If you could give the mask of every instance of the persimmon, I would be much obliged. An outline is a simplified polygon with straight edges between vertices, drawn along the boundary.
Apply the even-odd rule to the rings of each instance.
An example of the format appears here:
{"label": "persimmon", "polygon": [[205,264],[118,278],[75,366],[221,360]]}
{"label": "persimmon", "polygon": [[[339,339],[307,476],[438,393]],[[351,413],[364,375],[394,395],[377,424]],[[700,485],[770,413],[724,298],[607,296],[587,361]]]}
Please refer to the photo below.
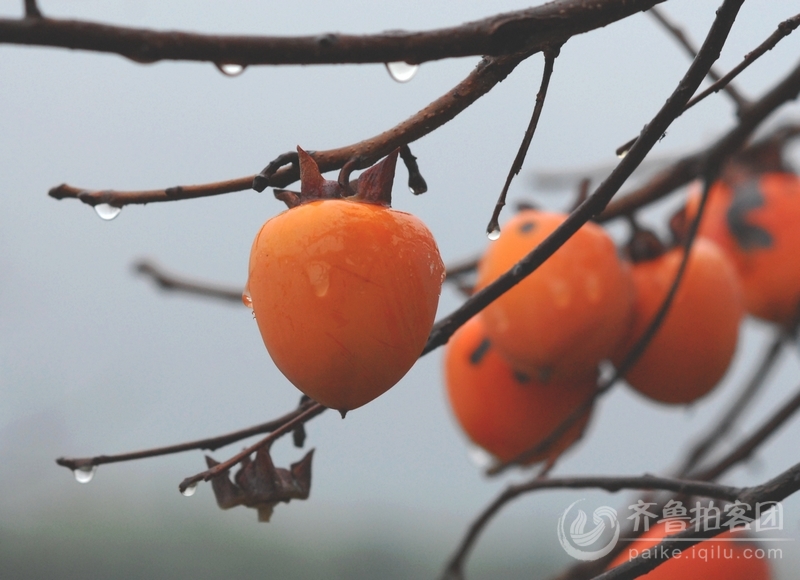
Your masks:
{"label": "persimmon", "polygon": [[[507,461],[541,442],[590,396],[595,387],[595,378],[592,374],[573,384],[544,384],[520,372],[513,370],[487,337],[481,317],[477,315],[456,331],[447,344],[445,355],[445,381],[449,402],[456,419],[470,440],[502,461]],[[588,411],[550,450],[539,457],[532,457],[531,462],[554,459],[580,437],[589,419]]]}
{"label": "persimmon", "polygon": [[[482,313],[488,336],[513,366],[543,381],[562,381],[584,376],[594,371],[600,361],[608,357],[627,331],[631,318],[633,290],[629,268],[619,258],[613,241],[599,225],[588,223],[582,227],[540,267],[516,286],[489,305]],[[499,239],[492,243],[479,263],[477,289],[486,286],[511,268],[559,226],[567,216],[535,210],[524,210],[515,215],[505,226]]]}
{"label": "persimmon", "polygon": [[343,412],[360,407],[389,389],[405,375],[422,352],[434,319],[445,270],[435,240],[426,226],[415,216],[388,208],[397,152],[361,174],[356,185],[356,195],[347,198],[337,182],[324,180],[313,158],[298,147],[301,176],[301,195],[288,196],[295,206],[267,221],[256,236],[250,255],[248,293],[260,332],[268,351],[278,368],[298,389],[321,404]]}
{"label": "persimmon", "polygon": [[[692,247],[684,274],[666,317],[642,355],[625,376],[628,383],[639,392],[661,402],[678,404],[695,401],[712,390],[726,372],[735,351],[743,308],[740,286],[733,266],[719,247],[707,238],[696,238]],[[683,248],[674,248],[655,258],[635,263],[632,270],[636,293],[634,321],[631,332],[614,357],[618,364],[640,338],[657,313],[672,284],[684,254]]]}
{"label": "persimmon", "polygon": [[[737,181],[733,186],[719,180],[712,186],[698,233],[714,240],[732,259],[742,283],[745,305],[748,312],[765,320],[786,324],[793,322],[800,313],[800,268],[796,266],[800,252],[800,176],[788,173],[767,173]],[[699,187],[690,194],[687,205],[687,218],[691,219],[696,213],[700,197]]]}
{"label": "persimmon", "polygon": [[[728,531],[714,538],[703,541],[677,553],[667,561],[639,578],[647,580],[672,580],[678,578],[682,580],[771,580],[771,574],[768,562],[762,557],[757,557],[757,544],[741,541],[741,533]],[[644,534],[613,560],[609,568],[613,568],[640,555],[645,551],[653,548],[670,535],[666,531],[666,523],[659,523]],[[739,541],[729,541],[738,536]]]}

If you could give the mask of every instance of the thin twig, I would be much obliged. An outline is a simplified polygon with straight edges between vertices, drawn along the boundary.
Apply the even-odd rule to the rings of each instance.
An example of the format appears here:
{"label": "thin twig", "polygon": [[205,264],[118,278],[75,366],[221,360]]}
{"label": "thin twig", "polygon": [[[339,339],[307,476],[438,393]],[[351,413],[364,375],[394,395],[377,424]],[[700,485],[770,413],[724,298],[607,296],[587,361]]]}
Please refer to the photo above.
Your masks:
{"label": "thin twig", "polygon": [[536,95],[535,104],[531,119],[525,133],[516,156],[512,164],[488,225],[487,233],[499,232],[499,216],[506,202],[506,197],[511,183],[514,177],[519,174],[523,164],[542,112],[549,84],[553,71],[555,61],[560,51],[560,47],[544,49],[544,67],[539,90]]}
{"label": "thin twig", "polygon": [[245,429],[218,436],[175,445],[115,455],[103,455],[81,458],[58,458],[55,463],[72,470],[105,464],[123,462],[159,456],[179,453],[192,450],[214,450],[252,436],[275,431],[296,418],[316,404],[313,403],[304,403],[293,411],[271,421]]}
{"label": "thin twig", "polygon": [[25,18],[43,18],[43,15],[40,10],[37,4],[37,0],[24,0]]}
{"label": "thin twig", "polygon": [[219,474],[228,470],[259,449],[269,445],[282,436],[292,432],[299,426],[325,411],[327,407],[315,402],[302,408],[301,412],[294,415],[291,419],[275,429],[265,438],[232,457],[226,461],[196,475],[185,478],[179,485],[179,489],[182,493],[189,487],[200,481],[207,481]]}
{"label": "thin twig", "polygon": [[143,64],[164,60],[203,61],[219,64],[262,65],[369,63],[407,62],[418,63],[445,58],[484,55],[502,55],[521,51],[528,52],[542,46],[563,44],[570,37],[599,28],[652,7],[663,0],[609,0],[590,2],[583,0],[557,0],[533,8],[501,14],[459,26],[423,32],[389,32],[364,36],[329,33],[303,37],[227,36],[170,31],[158,31],[100,24],[85,21],[52,19],[24,20],[0,19],[0,43],[56,47],[118,54]]}
{"label": "thin twig", "polygon": [[785,338],[782,333],[776,333],[764,355],[750,378],[733,403],[729,408],[700,441],[696,442],[681,466],[676,472],[681,477],[692,472],[697,465],[704,459],[714,446],[728,434],[733,426],[763,385],[769,372],[773,367],[783,347]]}
{"label": "thin twig", "polygon": [[149,277],[163,290],[176,291],[198,295],[242,304],[242,289],[226,287],[186,279],[167,272],[153,262],[146,260],[142,260],[133,265],[137,272]]}
{"label": "thin twig", "polygon": [[[693,60],[697,56],[697,51],[683,30],[669,20],[663,12],[655,6],[648,11],[678,42],[686,51]],[[739,111],[747,106],[748,102],[734,86],[728,82],[724,87],[725,92],[729,95],[736,105]],[[714,81],[718,82],[722,77],[712,66],[706,75]],[[684,110],[689,107],[688,103]]]}
{"label": "thin twig", "polygon": [[461,578],[463,574],[463,566],[468,555],[478,538],[492,518],[506,505],[518,497],[538,490],[567,489],[600,489],[613,493],[627,489],[669,491],[685,495],[689,495],[734,501],[749,490],[745,488],[740,488],[705,482],[662,477],[647,474],[642,476],[600,476],[570,477],[546,479],[536,478],[520,484],[510,485],[491,503],[482,511],[469,527],[456,551],[446,566],[444,578],[449,579]]}

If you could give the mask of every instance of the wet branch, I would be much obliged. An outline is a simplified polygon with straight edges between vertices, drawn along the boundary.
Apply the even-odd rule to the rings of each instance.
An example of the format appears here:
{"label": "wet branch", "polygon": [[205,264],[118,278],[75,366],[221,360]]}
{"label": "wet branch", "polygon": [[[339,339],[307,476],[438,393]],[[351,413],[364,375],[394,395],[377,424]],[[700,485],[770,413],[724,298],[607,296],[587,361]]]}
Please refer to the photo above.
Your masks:
{"label": "wet branch", "polygon": [[271,421],[245,429],[222,435],[170,446],[149,449],[135,452],[113,455],[101,455],[92,457],[76,458],[60,458],[56,459],[57,464],[72,470],[112,463],[116,463],[179,453],[192,450],[208,450],[212,451],[252,436],[276,431],[297,418],[317,404],[312,402],[305,402],[295,410]]}
{"label": "wet branch", "polygon": [[531,119],[525,133],[517,154],[510,169],[487,228],[487,233],[500,232],[498,220],[503,207],[505,206],[507,193],[513,178],[518,175],[521,169],[540,118],[553,70],[555,60],[560,52],[560,47],[551,49],[545,49],[544,54],[545,59],[543,72],[539,90],[536,96],[534,108]]}
{"label": "wet branch", "polygon": [[[545,45],[558,45],[575,35],[599,28],[647,9],[664,0],[557,0],[533,8],[501,14],[458,26],[423,32],[396,31],[370,35],[353,35],[330,33],[299,37],[279,36],[224,36],[175,31],[159,31],[101,24],[84,21],[44,18],[0,19],[0,43],[65,48],[117,54],[141,63],[150,63],[163,60],[202,61],[218,64],[265,65],[368,63],[385,63],[399,61],[415,63],[454,57],[509,54],[516,52],[535,52]],[[26,9],[34,3],[27,0]]]}
{"label": "wet branch", "polygon": [[175,291],[209,297],[242,304],[242,289],[227,287],[185,279],[166,271],[156,264],[148,260],[142,260],[134,264],[135,271],[153,280],[159,288],[169,291]]}

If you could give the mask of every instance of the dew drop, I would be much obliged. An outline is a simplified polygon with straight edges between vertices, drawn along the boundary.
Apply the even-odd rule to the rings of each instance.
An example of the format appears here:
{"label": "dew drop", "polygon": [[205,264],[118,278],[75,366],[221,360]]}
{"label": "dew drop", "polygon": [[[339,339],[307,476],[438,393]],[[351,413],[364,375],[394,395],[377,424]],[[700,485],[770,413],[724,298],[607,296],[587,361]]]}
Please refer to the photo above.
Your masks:
{"label": "dew drop", "polygon": [[630,150],[626,149],[618,152],[617,155],[618,158],[621,159],[625,158],[628,153],[628,151]]}
{"label": "dew drop", "polygon": [[416,74],[419,68],[419,64],[411,64],[401,61],[386,63],[385,65],[391,77],[396,81],[402,83],[410,81]]}
{"label": "dew drop", "polygon": [[76,481],[80,483],[87,483],[92,480],[97,469],[97,466],[93,465],[86,465],[77,468],[73,471]]}
{"label": "dew drop", "polygon": [[323,297],[327,294],[330,283],[329,275],[330,265],[324,262],[315,261],[310,263],[306,268],[309,281],[313,289],[316,296]]}
{"label": "dew drop", "polygon": [[105,203],[101,203],[94,206],[94,210],[100,218],[107,221],[113,219],[118,216],[121,211],[121,208]]}
{"label": "dew drop", "polygon": [[496,461],[492,455],[482,448],[474,445],[471,445],[468,449],[468,456],[471,462],[477,467],[482,470],[487,469],[495,465]]}
{"label": "dew drop", "polygon": [[197,483],[193,483],[185,488],[185,489],[181,491],[182,495],[186,497],[190,497],[194,495],[196,493],[197,487]]}
{"label": "dew drop", "polygon": [[234,77],[238,76],[242,74],[246,68],[246,66],[241,64],[233,63],[215,63],[215,65],[222,74],[229,77]]}
{"label": "dew drop", "polygon": [[501,231],[499,227],[495,227],[493,230],[487,233],[487,236],[490,241],[495,241],[499,239],[501,234]]}
{"label": "dew drop", "polygon": [[253,308],[253,304],[248,285],[246,285],[243,291],[242,297],[242,301],[244,305],[248,308],[252,310]]}

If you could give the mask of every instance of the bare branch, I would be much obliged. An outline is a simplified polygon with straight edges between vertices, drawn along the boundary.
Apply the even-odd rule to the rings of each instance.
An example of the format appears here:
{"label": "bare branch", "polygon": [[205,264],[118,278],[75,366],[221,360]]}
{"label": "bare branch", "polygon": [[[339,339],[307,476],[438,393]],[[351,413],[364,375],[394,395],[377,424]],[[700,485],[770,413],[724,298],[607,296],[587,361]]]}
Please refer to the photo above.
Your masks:
{"label": "bare branch", "polygon": [[391,32],[363,36],[329,33],[302,37],[224,36],[168,31],[157,31],[99,24],[84,21],[48,19],[0,20],[0,43],[56,47],[118,54],[137,62],[148,63],[165,60],[203,61],[221,64],[258,65],[369,63],[385,63],[399,61],[418,63],[446,58],[482,55],[500,55],[518,52],[535,52],[545,45],[560,45],[573,36],[599,28],[649,8],[664,0],[557,0],[534,8],[501,14],[455,27],[423,32]]}
{"label": "bare branch", "polygon": [[487,232],[491,235],[495,232],[500,232],[498,219],[506,201],[507,192],[514,177],[519,174],[523,164],[542,112],[551,76],[553,72],[554,62],[560,51],[559,47],[551,49],[546,49],[544,53],[545,59],[543,72],[539,90],[536,96],[533,113],[516,156],[510,169],[487,228]]}
{"label": "bare branch", "polygon": [[37,0],[24,0],[25,18],[44,18],[37,4]]}
{"label": "bare branch", "polygon": [[242,304],[242,289],[224,287],[182,278],[165,271],[159,265],[147,260],[142,260],[134,264],[134,269],[141,274],[150,278],[163,290],[183,292]]}
{"label": "bare branch", "polygon": [[56,463],[69,469],[73,470],[111,463],[115,463],[179,453],[192,450],[214,450],[252,436],[275,431],[297,418],[316,404],[312,402],[304,402],[295,410],[271,421],[245,429],[218,436],[165,447],[156,448],[116,455],[103,455],[81,458],[57,458]]}

